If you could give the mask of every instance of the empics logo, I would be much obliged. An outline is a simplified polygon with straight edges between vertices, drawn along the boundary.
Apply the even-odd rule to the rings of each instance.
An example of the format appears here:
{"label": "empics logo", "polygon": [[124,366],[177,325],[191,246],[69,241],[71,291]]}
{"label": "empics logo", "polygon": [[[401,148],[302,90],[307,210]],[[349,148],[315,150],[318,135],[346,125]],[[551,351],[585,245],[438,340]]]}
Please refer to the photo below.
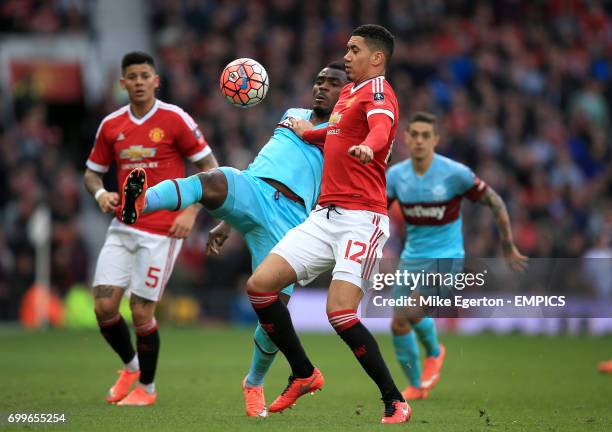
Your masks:
{"label": "empics logo", "polygon": [[165,134],[163,130],[164,129],[158,128],[157,127],[152,129],[149,133],[149,138],[155,143],[159,143],[163,138]]}
{"label": "empics logo", "polygon": [[127,159],[131,161],[139,161],[145,158],[150,158],[155,156],[157,149],[144,147],[141,145],[133,145],[128,148],[121,150],[119,155],[121,159]]}

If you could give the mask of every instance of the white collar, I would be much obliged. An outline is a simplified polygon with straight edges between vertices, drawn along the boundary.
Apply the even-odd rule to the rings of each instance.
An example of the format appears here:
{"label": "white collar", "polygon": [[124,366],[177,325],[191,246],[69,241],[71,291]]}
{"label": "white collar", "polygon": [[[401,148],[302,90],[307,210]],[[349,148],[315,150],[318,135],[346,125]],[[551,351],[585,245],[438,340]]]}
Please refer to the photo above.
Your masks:
{"label": "white collar", "polygon": [[374,77],[366,80],[362,82],[356,86],[354,85],[351,89],[351,94],[358,90],[368,83],[375,79],[380,78],[382,77],[384,80],[384,75],[379,75],[381,76]]}
{"label": "white collar", "polygon": [[145,122],[155,114],[157,110],[159,105],[159,101],[156,99],[153,106],[143,117],[139,118],[136,117],[133,113],[131,109],[131,105],[128,105],[128,111],[131,121],[138,125],[142,125]]}

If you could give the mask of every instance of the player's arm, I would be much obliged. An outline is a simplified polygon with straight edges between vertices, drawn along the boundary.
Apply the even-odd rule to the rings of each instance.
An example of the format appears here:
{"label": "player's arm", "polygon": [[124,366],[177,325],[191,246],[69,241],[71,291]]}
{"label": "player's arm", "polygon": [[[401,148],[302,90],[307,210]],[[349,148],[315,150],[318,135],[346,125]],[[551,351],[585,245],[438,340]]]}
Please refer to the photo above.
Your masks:
{"label": "player's arm", "polygon": [[314,128],[314,126],[311,122],[307,120],[291,118],[287,126],[299,137],[306,142],[310,144],[315,145],[320,148],[324,146],[327,134],[328,127],[322,128]]}
{"label": "player's arm", "polygon": [[84,183],[87,190],[96,200],[102,213],[111,213],[115,212],[119,203],[119,195],[115,192],[109,192],[104,189],[102,174],[94,171],[88,168],[86,168],[84,176]]}
{"label": "player's arm", "polygon": [[519,252],[514,243],[513,238],[509,215],[505,203],[496,191],[489,186],[478,202],[490,208],[493,214],[497,228],[500,234],[503,253],[509,266],[515,271],[525,271],[527,264],[527,258]]}
{"label": "player's arm", "polygon": [[195,162],[194,163],[199,170],[202,171],[208,171],[216,168],[219,166],[217,161],[213,153],[209,153],[208,155],[201,159]]}
{"label": "player's arm", "polygon": [[219,255],[224,243],[227,239],[231,230],[231,226],[227,222],[223,221],[209,231],[209,235],[207,241],[206,249],[207,255]]}
{"label": "player's arm", "polygon": [[385,147],[388,142],[389,137],[393,123],[393,119],[387,115],[378,113],[378,114],[370,115],[367,120],[368,121],[369,131],[368,135],[362,144],[349,148],[349,154],[359,159],[362,164],[368,164],[373,158],[375,153]]}
{"label": "player's arm", "polygon": [[86,169],[84,175],[84,184],[87,190],[94,198],[98,204],[100,209],[104,213],[113,213],[118,207],[120,200],[119,194],[115,192],[109,192],[105,190],[102,177],[108,170],[114,159],[114,154],[112,145],[106,137],[106,119],[101,122],[96,134],[93,148],[86,162]]}

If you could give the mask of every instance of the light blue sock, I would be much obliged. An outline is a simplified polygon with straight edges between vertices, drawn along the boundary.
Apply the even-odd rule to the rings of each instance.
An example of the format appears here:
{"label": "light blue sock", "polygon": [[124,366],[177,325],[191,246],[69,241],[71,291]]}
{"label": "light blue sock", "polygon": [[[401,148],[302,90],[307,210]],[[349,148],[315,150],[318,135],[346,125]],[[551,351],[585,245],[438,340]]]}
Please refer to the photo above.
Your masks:
{"label": "light blue sock", "polygon": [[395,351],[396,358],[402,369],[412,385],[418,387],[421,385],[421,368],[419,352],[419,348],[414,331],[410,330],[407,334],[397,336],[393,334],[393,344]]}
{"label": "light blue sock", "polygon": [[248,386],[259,386],[263,385],[265,376],[274,360],[275,356],[278,351],[277,347],[262,328],[259,323],[254,334],[255,345],[253,355],[249,372],[247,376],[246,382]]}
{"label": "light blue sock", "polygon": [[167,210],[174,211],[186,208],[190,205],[199,202],[203,196],[202,184],[197,174],[186,178],[179,178],[172,180],[165,180],[147,189],[146,194],[146,206],[144,210],[145,213],[161,210]]}
{"label": "light blue sock", "polygon": [[435,323],[434,319],[430,317],[424,317],[419,323],[411,325],[418,336],[420,342],[422,343],[425,348],[427,356],[432,356],[437,357],[440,352],[439,342],[438,341]]}

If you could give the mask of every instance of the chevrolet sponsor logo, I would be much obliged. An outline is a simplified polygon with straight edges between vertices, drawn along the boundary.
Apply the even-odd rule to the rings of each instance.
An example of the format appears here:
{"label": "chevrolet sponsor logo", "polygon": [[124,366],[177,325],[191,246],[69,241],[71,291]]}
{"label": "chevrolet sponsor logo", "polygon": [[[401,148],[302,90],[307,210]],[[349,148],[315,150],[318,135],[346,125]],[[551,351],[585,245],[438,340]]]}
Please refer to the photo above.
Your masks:
{"label": "chevrolet sponsor logo", "polygon": [[131,161],[139,161],[145,158],[150,158],[155,156],[157,149],[153,148],[144,147],[141,145],[133,145],[128,148],[121,150],[119,156],[122,159],[127,159]]}

